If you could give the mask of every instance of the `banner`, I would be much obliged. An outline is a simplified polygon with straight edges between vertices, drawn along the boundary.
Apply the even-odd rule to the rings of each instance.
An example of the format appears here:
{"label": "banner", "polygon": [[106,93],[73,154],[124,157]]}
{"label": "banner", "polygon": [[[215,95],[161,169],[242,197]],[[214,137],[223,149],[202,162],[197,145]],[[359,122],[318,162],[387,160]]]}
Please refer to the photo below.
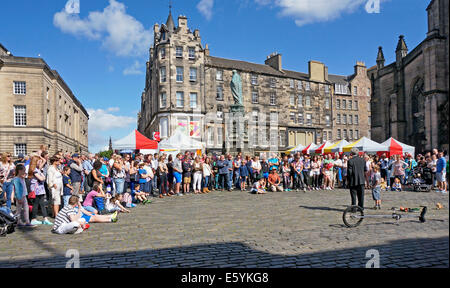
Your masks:
{"label": "banner", "polygon": [[200,137],[200,123],[197,121],[191,121],[189,127],[189,136],[194,137]]}

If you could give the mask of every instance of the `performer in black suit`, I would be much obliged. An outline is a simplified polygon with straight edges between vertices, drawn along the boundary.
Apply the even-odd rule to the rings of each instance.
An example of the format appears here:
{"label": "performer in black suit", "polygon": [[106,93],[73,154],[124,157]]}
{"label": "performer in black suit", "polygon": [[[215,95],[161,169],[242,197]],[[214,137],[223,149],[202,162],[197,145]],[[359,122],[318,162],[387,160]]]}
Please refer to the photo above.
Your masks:
{"label": "performer in black suit", "polygon": [[364,196],[365,178],[364,173],[366,169],[366,165],[365,160],[358,156],[359,152],[359,148],[353,148],[351,151],[352,158],[348,161],[347,168],[347,172],[348,182],[350,189],[351,199],[352,205],[356,205],[356,196],[358,199],[358,206],[364,209]]}

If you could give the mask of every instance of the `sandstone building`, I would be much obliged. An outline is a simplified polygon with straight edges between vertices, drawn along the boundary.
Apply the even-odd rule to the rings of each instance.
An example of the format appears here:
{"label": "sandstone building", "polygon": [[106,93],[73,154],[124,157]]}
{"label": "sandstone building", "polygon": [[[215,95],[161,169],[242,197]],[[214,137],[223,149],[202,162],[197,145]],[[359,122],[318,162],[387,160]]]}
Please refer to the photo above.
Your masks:
{"label": "sandstone building", "polygon": [[188,28],[186,16],[180,16],[176,26],[170,12],[166,23],[154,26],[154,44],[150,49],[145,88],[141,100],[141,111],[138,116],[138,130],[150,138],[154,132],[159,131],[162,139],[170,137],[176,129],[181,129],[190,136],[205,143],[209,152],[239,151],[225,144],[227,138],[232,131],[232,124],[226,120],[231,107],[234,102],[230,87],[233,70],[238,72],[242,80],[243,102],[245,109],[245,127],[248,140],[242,150],[251,152],[266,151],[284,151],[299,144],[320,143],[326,140],[346,139],[351,141],[363,136],[369,136],[370,94],[370,83],[364,63],[357,62],[354,75],[348,76],[328,75],[328,67],[318,61],[310,61],[308,74],[282,69],[282,56],[277,53],[270,54],[263,65],[211,56],[208,45],[202,46],[199,30],[192,31]]}
{"label": "sandstone building", "polygon": [[0,110],[0,152],[11,152],[16,156],[21,153],[26,155],[38,150],[41,144],[47,145],[50,154],[60,151],[73,153],[78,152],[88,152],[88,113],[58,73],[50,68],[42,58],[19,57],[13,56],[5,47],[0,44],[0,97],[1,101]]}
{"label": "sandstone building", "polygon": [[372,136],[375,141],[383,141],[391,136],[405,143],[415,146],[418,153],[437,148],[448,150],[448,107],[449,71],[449,0],[432,0],[427,8],[428,18],[428,32],[425,39],[416,47],[409,52],[403,35],[399,37],[398,44],[395,52],[397,61],[386,66],[383,50],[379,47],[377,58],[377,65],[369,69],[369,76],[372,82]]}

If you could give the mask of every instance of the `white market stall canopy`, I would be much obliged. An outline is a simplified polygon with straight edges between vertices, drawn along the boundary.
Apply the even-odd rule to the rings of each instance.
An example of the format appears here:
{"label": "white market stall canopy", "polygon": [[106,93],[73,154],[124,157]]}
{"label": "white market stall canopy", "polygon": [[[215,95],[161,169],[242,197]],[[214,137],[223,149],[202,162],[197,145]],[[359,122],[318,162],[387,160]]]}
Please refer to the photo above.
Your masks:
{"label": "white market stall canopy", "polygon": [[411,154],[414,158],[415,154],[415,147],[405,144],[391,137],[391,138],[380,144],[387,147],[387,150],[381,152],[385,152],[389,155],[387,156],[398,155],[405,155],[403,154],[407,153]]}
{"label": "white market stall canopy", "polygon": [[366,137],[362,137],[362,138],[344,147],[343,148],[343,152],[350,152],[354,148],[358,148],[360,152],[374,153],[382,151],[386,151],[387,147],[384,145],[378,143]]}
{"label": "white market stall canopy", "polygon": [[127,136],[123,138],[112,143],[112,145],[113,149],[118,150],[123,150],[128,149],[132,150],[149,149],[158,149],[158,142],[149,139],[140,133],[136,130],[135,130]]}
{"label": "white market stall canopy", "polygon": [[205,144],[192,138],[188,136],[183,132],[179,130],[176,130],[174,134],[169,138],[161,141],[159,144],[159,149],[175,149],[183,151],[186,150],[201,150],[205,148]]}

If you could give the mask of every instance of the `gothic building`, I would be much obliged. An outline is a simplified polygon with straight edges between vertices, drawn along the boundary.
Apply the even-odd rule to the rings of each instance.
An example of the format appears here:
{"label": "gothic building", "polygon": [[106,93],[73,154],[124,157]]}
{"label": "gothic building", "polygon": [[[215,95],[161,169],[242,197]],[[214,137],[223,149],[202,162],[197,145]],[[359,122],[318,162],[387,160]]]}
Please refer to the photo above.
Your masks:
{"label": "gothic building", "polygon": [[400,141],[415,146],[418,153],[436,148],[448,149],[448,104],[449,74],[449,0],[432,0],[427,8],[428,18],[428,32],[425,39],[409,53],[403,34],[399,38],[396,52],[396,61],[386,66],[382,47],[379,47],[376,63],[377,65],[369,69],[368,73],[372,83],[372,136],[374,141],[383,141],[390,137],[394,137]]}

